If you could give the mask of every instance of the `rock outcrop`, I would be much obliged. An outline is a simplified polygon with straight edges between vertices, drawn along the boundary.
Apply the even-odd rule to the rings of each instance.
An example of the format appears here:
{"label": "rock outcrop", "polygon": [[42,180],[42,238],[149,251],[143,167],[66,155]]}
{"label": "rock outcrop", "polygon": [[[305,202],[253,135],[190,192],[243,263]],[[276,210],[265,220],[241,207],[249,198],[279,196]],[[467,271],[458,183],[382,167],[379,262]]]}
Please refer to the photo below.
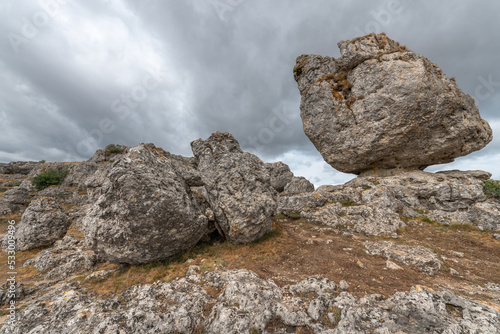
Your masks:
{"label": "rock outcrop", "polygon": [[138,264],[166,258],[195,245],[205,235],[208,221],[192,198],[190,190],[182,176],[177,170],[175,163],[152,144],[141,144],[116,157],[101,189],[101,194],[96,200],[83,220],[86,241],[99,256],[108,261]]}
{"label": "rock outcrop", "polygon": [[365,242],[366,252],[371,255],[376,255],[385,257],[388,260],[393,260],[416,268],[431,275],[439,272],[443,263],[440,259],[438,255],[428,248],[421,246],[400,245],[390,241],[382,241],[378,242]]}
{"label": "rock outcrop", "polygon": [[447,77],[438,66],[432,63],[425,57],[407,49],[383,34],[371,34],[338,43],[341,53],[340,58],[305,55],[299,56],[293,72],[301,94],[301,116],[306,134],[328,163],[339,171],[358,174],[368,170],[380,168],[422,169],[430,165],[452,162],[456,157],[464,156],[485,146],[492,138],[492,132],[487,122],[481,118],[472,98],[458,88],[454,79]]}
{"label": "rock outcrop", "polygon": [[5,191],[4,196],[0,198],[0,214],[10,214],[21,209],[22,207],[26,205],[30,197],[29,191],[27,189],[20,187],[16,187]]}
{"label": "rock outcrop", "polygon": [[74,283],[61,285],[58,289],[31,303],[18,312],[19,322],[12,326],[7,323],[0,330],[1,334],[40,333],[99,333],[245,333],[249,332],[270,333],[397,333],[495,333],[500,331],[500,311],[493,305],[477,302],[466,297],[460,297],[447,290],[436,291],[422,286],[415,286],[408,292],[398,292],[386,299],[382,295],[372,294],[359,298],[339,289],[335,283],[318,276],[310,277],[296,284],[280,287],[273,280],[264,280],[251,271],[241,270],[215,271],[204,274],[196,267],[190,267],[186,276],[169,283],[157,283],[131,287],[119,297],[101,300],[86,294]]}
{"label": "rock outcrop", "polygon": [[271,185],[275,190],[279,192],[283,192],[285,188],[292,180],[294,176],[290,169],[287,165],[282,162],[277,162],[273,163],[266,163],[265,166],[268,170],[270,174],[270,179]]}
{"label": "rock outcrop", "polygon": [[36,257],[25,262],[23,266],[26,267],[32,264],[39,272],[44,274],[44,279],[49,280],[55,279],[60,280],[68,277],[75,273],[91,270],[98,260],[97,256],[87,249],[84,244],[83,240],[79,240],[67,234],[62,240],[58,240],[53,247],[44,250]]}
{"label": "rock outcrop", "polygon": [[238,143],[233,136],[227,133],[215,132],[206,140],[199,139],[191,143],[192,150],[196,159],[197,169],[201,174],[202,180],[207,193],[207,200],[215,215],[218,231],[230,242],[239,244],[254,241],[271,231],[272,224],[271,217],[275,214],[277,193],[271,185],[271,179],[270,174],[262,161],[256,156],[241,150]]}
{"label": "rock outcrop", "polygon": [[[27,250],[43,246],[51,245],[58,239],[63,237],[71,223],[69,216],[64,211],[54,198],[50,197],[42,197],[32,201],[22,216],[21,221],[18,225],[15,231],[16,246],[16,250]],[[3,243],[4,249],[7,244],[7,235],[4,236]]]}
{"label": "rock outcrop", "polygon": [[489,179],[490,173],[479,171],[450,171],[434,173],[419,171],[413,171],[389,174],[383,177],[367,174],[356,178],[343,185],[333,186],[321,186],[315,192],[279,197],[277,212],[286,215],[298,212],[305,221],[336,227],[342,226],[352,232],[368,235],[385,235],[397,237],[397,230],[405,226],[404,219],[413,218],[447,224],[471,224],[481,229],[500,230],[500,201],[485,195],[482,181]]}
{"label": "rock outcrop", "polygon": [[314,190],[314,185],[304,177],[293,177],[291,181],[285,186],[284,190],[287,196],[288,195],[295,195],[303,193],[313,192]]}

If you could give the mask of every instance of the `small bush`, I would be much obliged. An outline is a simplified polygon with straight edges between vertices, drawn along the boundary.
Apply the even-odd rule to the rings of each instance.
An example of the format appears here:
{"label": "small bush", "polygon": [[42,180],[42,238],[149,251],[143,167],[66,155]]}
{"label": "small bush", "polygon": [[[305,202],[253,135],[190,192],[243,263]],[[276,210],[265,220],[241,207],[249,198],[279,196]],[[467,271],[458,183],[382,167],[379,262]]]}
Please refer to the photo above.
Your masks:
{"label": "small bush", "polygon": [[418,216],[420,217],[416,217],[418,218],[423,222],[432,224],[433,223],[435,222],[430,218],[426,216]]}
{"label": "small bush", "polygon": [[357,203],[350,200],[341,200],[340,203],[345,207],[355,206],[359,205]]}
{"label": "small bush", "polygon": [[485,194],[487,198],[495,198],[500,199],[500,182],[499,180],[495,180],[489,179],[491,180],[484,180],[482,181],[483,185],[483,191]]}
{"label": "small bush", "polygon": [[294,74],[297,74],[295,75],[299,76],[301,75],[303,71],[303,67],[301,66],[296,66],[293,70]]}
{"label": "small bush", "polygon": [[122,154],[125,149],[126,148],[120,145],[110,145],[106,147],[106,156],[109,156],[115,154]]}
{"label": "small bush", "polygon": [[40,174],[33,178],[32,183],[38,190],[44,189],[52,185],[61,185],[64,179],[68,173],[68,169],[50,169],[45,172]]}
{"label": "small bush", "polygon": [[296,220],[301,218],[301,214],[297,212],[293,212],[289,214],[288,217],[292,219]]}

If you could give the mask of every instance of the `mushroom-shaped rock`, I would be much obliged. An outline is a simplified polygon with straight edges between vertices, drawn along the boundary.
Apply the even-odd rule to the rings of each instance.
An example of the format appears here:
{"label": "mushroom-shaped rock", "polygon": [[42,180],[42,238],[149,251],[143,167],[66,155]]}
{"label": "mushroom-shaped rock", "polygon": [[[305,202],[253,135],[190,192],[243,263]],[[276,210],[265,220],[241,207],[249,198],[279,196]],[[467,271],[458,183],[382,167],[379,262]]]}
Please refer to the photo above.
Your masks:
{"label": "mushroom-shaped rock", "polygon": [[425,57],[407,49],[382,33],[369,35],[338,43],[342,56],[337,58],[314,55],[303,55],[298,58],[293,72],[301,94],[301,116],[305,133],[322,155],[326,162],[339,171],[357,174],[376,168],[387,169],[400,168],[411,169],[424,168],[430,165],[451,162],[457,157],[466,155],[482,148],[492,140],[492,132],[487,122],[481,118],[473,98],[459,89],[454,79],[446,76],[438,66],[432,63]]}

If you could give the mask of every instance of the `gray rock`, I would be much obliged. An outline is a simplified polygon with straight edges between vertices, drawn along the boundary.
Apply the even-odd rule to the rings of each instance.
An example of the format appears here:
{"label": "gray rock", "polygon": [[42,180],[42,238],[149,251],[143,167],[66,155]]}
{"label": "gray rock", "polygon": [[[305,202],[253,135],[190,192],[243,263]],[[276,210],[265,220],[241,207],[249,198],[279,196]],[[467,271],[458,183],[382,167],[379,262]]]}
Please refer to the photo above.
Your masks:
{"label": "gray rock", "polygon": [[192,198],[190,190],[182,177],[177,171],[175,163],[152,144],[140,144],[139,146],[127,149],[126,153],[117,155],[96,200],[83,220],[85,239],[92,249],[104,259],[113,262],[138,264],[166,258],[193,246],[205,235],[208,221]]}
{"label": "gray rock", "polygon": [[[381,299],[376,295],[369,295],[352,302],[342,303],[337,300],[333,306],[342,308],[341,320],[333,333],[364,333],[368,332],[383,333],[494,333],[500,332],[500,312],[493,307],[487,306],[476,301],[461,298],[446,290],[436,292],[429,288],[421,286],[415,286],[408,292],[398,292],[386,300]],[[453,314],[448,309],[455,308],[458,315]]]}
{"label": "gray rock", "polygon": [[79,288],[76,284],[63,284],[58,288],[37,297],[17,312],[18,320],[14,327],[6,323],[0,330],[0,334],[41,333],[234,333],[245,333],[251,330],[263,333],[287,333],[291,332],[324,333],[427,333],[495,333],[500,331],[500,311],[494,306],[456,295],[446,290],[435,291],[424,286],[415,286],[408,292],[398,292],[386,300],[382,295],[367,295],[357,299],[347,292],[339,292],[334,282],[317,276],[308,278],[293,285],[280,287],[271,280],[264,280],[252,272],[244,270],[217,270],[204,274],[196,266],[189,268],[187,276],[168,283],[163,282],[133,286],[118,297],[101,300]]}
{"label": "gray rock", "polygon": [[242,151],[233,136],[228,133],[215,132],[205,141],[199,139],[190,143],[197,162],[197,168],[201,173],[209,204],[215,215],[216,225],[220,233],[228,240],[233,243],[246,243],[256,240],[271,231],[272,225],[271,218],[276,210],[276,201],[277,193],[271,185],[270,176],[268,171],[261,160],[252,154]]}
{"label": "gray rock", "polygon": [[389,241],[372,242],[368,241],[364,243],[366,253],[373,255],[378,255],[384,257],[388,260],[400,262],[418,269],[429,274],[437,274],[439,271],[443,263],[440,259],[438,255],[428,248],[421,246],[413,246],[397,244]]}
{"label": "gray rock", "polygon": [[339,283],[339,288],[344,291],[347,291],[349,289],[349,285],[345,280],[341,280]]}
{"label": "gray rock", "polygon": [[5,191],[3,198],[13,205],[23,206],[27,205],[27,201],[30,197],[29,191],[27,189],[19,187],[16,187]]}
{"label": "gray rock", "polygon": [[321,186],[314,192],[291,196],[279,196],[277,212],[281,214],[299,213],[302,218],[309,222],[346,229],[350,232],[361,233],[367,235],[385,235],[396,237],[399,228],[406,226],[401,217],[430,220],[445,224],[469,224],[486,229],[500,231],[500,202],[496,199],[487,199],[483,191],[482,180],[490,178],[491,174],[480,171],[453,171],[433,173],[418,171],[397,172],[393,170],[387,170],[380,173],[365,173],[343,185],[333,186]]}
{"label": "gray rock", "polygon": [[395,263],[391,261],[387,260],[386,262],[386,266],[388,269],[397,270],[402,270],[404,269]]}
{"label": "gray rock", "polygon": [[83,242],[77,240],[72,237],[67,235],[61,240],[57,241],[54,247],[44,250],[35,258],[26,262],[25,265],[33,265],[39,272],[44,273],[44,279],[49,280],[60,280],[68,277],[75,273],[79,273],[91,270],[96,263],[98,259],[96,255],[84,249]]}
{"label": "gray rock", "polygon": [[205,328],[208,333],[242,333],[254,327],[259,330],[264,330],[268,322],[272,321],[275,306],[277,302],[283,298],[280,288],[271,280],[263,280],[254,273],[243,270],[238,270],[220,275],[216,271],[208,280],[215,281],[215,285],[224,287],[222,293],[217,297],[217,302],[208,318],[208,322]]}
{"label": "gray rock", "polygon": [[326,204],[330,197],[325,195],[319,191],[314,193],[303,193],[295,195],[289,196],[280,196],[278,199],[277,213],[280,214],[289,215],[290,213],[299,212],[299,213],[305,210],[318,208],[323,206]]}
{"label": "gray rock", "polygon": [[303,55],[298,58],[293,72],[301,94],[301,116],[306,134],[328,164],[342,172],[359,174],[364,171],[379,168],[387,169],[396,168],[424,168],[430,165],[451,162],[457,157],[466,155],[483,147],[492,140],[492,132],[487,122],[481,118],[472,98],[458,88],[454,80],[447,77],[438,67],[423,56],[409,50],[388,38],[385,34],[370,34],[353,40],[338,42],[342,57],[336,59],[314,55]]}
{"label": "gray rock", "polygon": [[30,173],[32,169],[42,163],[31,161],[18,161],[16,162],[4,163],[0,163],[0,174],[21,174],[26,175]]}
{"label": "gray rock", "polygon": [[24,188],[20,187],[16,187],[5,191],[3,197],[0,197],[0,213],[4,215],[8,215],[21,209],[29,204],[28,202],[31,196],[28,190]]}
{"label": "gray rock", "polygon": [[266,163],[265,166],[270,174],[270,179],[271,185],[275,190],[279,192],[284,192],[285,186],[291,182],[294,176],[292,172],[290,171],[289,166],[280,161],[273,163]]}
{"label": "gray rock", "polygon": [[303,177],[296,177],[294,176],[292,180],[285,186],[284,190],[287,195],[294,195],[303,193],[312,192],[314,191],[314,185],[305,178]]}
{"label": "gray rock", "polygon": [[24,299],[26,292],[22,283],[7,280],[4,284],[0,285],[0,306],[9,305],[11,301],[15,301],[17,303]]}
{"label": "gray rock", "polygon": [[[48,197],[42,197],[32,201],[23,214],[20,222],[16,227],[15,233],[16,245],[16,250],[27,250],[43,246],[51,245],[58,239],[63,237],[71,223],[71,221],[68,216],[54,198]],[[7,244],[7,233],[3,240],[3,247],[5,248]]]}

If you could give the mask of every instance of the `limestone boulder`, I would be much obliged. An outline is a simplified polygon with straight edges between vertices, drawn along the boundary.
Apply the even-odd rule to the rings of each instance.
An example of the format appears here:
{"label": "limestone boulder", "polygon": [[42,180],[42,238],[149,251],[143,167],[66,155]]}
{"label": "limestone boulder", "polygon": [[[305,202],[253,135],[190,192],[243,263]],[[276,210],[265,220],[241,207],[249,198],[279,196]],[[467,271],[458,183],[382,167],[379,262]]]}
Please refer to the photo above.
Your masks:
{"label": "limestone boulder", "polygon": [[176,163],[162,150],[151,144],[141,144],[135,147],[128,148],[126,153],[118,155],[112,165],[98,196],[83,219],[83,225],[86,241],[93,250],[104,259],[112,262],[138,264],[164,259],[193,246],[206,234],[208,220],[192,197],[190,189],[176,167]]}
{"label": "limestone boulder", "polygon": [[292,180],[285,186],[284,190],[287,195],[294,195],[303,193],[312,192],[314,191],[314,185],[304,177],[296,177],[294,176]]}
{"label": "limestone boulder", "polygon": [[192,150],[197,161],[197,169],[200,173],[206,190],[208,202],[215,216],[216,226],[221,234],[232,243],[247,243],[258,239],[271,230],[272,226],[271,217],[275,214],[277,193],[271,185],[270,175],[263,162],[256,156],[241,150],[239,144],[231,134],[215,132],[206,140],[199,139],[191,143]]}
{"label": "limestone boulder", "polygon": [[452,162],[456,157],[464,156],[482,148],[492,140],[492,131],[487,122],[482,119],[472,97],[460,90],[453,78],[449,78],[440,68],[425,57],[410,50],[382,34],[370,34],[353,40],[338,42],[342,57],[337,58],[314,55],[303,55],[298,58],[293,72],[301,94],[301,116],[305,133],[322,155],[326,162],[339,171],[358,174],[368,170],[379,168],[387,169],[398,168],[422,169],[430,165]]}
{"label": "limestone boulder", "polygon": [[276,191],[280,192],[284,191],[286,185],[290,183],[294,176],[290,170],[289,166],[280,161],[273,163],[266,163],[265,166],[270,174],[270,181],[272,186]]}
{"label": "limestone boulder", "polygon": [[[16,227],[15,232],[16,246],[16,250],[22,251],[53,244],[58,239],[63,237],[72,222],[67,214],[54,198],[48,197],[40,197],[30,203],[28,207],[23,214],[20,222]],[[3,238],[3,247],[7,247],[8,233]]]}

